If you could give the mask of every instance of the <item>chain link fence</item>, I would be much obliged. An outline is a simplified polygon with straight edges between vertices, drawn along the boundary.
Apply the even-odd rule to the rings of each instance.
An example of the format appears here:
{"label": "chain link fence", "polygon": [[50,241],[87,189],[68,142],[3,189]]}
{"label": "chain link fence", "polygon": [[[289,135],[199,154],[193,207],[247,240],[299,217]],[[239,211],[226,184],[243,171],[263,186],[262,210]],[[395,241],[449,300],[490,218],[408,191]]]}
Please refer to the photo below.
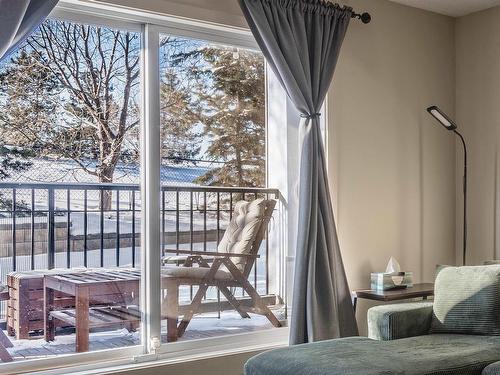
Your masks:
{"label": "chain link fence", "polygon": [[[44,158],[36,158],[29,161],[32,163],[31,167],[23,171],[18,171],[12,172],[10,177],[2,181],[5,182],[30,182],[53,183],[67,182],[78,183],[95,183],[99,182],[97,177],[85,171],[83,167],[74,161],[66,159]],[[162,184],[171,185],[191,186],[196,185],[195,180],[212,169],[224,164],[224,162],[203,160],[196,159],[190,160],[187,159],[183,160],[164,158],[162,162],[161,173],[161,180]],[[136,163],[126,163],[122,162],[117,165],[114,175],[113,183],[117,183],[136,184],[140,182],[140,166]],[[95,169],[97,162],[90,160],[84,163],[85,167],[91,170]]]}

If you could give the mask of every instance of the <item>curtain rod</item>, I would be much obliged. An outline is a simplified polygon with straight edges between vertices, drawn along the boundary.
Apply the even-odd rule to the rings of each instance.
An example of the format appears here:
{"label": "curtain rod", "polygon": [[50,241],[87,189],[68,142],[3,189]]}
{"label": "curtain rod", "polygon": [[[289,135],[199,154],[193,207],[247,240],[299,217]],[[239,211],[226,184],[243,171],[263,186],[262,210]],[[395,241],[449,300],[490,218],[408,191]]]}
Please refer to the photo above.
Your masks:
{"label": "curtain rod", "polygon": [[[353,11],[351,17],[352,18],[357,18],[363,22],[361,23],[367,24],[371,22],[371,16],[368,12],[358,13],[357,13]],[[342,8],[342,5],[339,4],[329,0],[326,0],[326,3],[334,4],[334,5],[339,7]],[[321,4],[321,0],[319,1]]]}
{"label": "curtain rod", "polygon": [[369,13],[365,12],[360,14],[358,13],[353,12],[351,16],[351,18],[357,18],[361,20],[364,24],[366,24],[370,23],[371,19],[371,15]]}

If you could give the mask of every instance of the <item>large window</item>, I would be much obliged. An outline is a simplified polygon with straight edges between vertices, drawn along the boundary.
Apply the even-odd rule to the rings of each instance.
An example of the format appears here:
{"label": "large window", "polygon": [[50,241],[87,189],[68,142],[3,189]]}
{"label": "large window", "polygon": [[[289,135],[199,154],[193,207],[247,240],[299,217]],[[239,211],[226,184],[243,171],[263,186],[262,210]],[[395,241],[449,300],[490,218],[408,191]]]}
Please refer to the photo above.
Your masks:
{"label": "large window", "polygon": [[[173,277],[179,285],[175,298],[170,297],[167,288],[162,288],[162,310],[167,316],[173,304],[177,304],[179,317],[185,322],[174,339],[185,340],[240,333],[272,328],[274,324],[265,316],[249,315],[234,308],[233,296],[238,304],[252,305],[252,299],[242,287],[216,287],[214,281],[200,299],[203,281],[197,274],[200,268],[208,270],[213,266],[214,255],[205,257],[205,253],[223,251],[219,246],[239,200],[252,201],[259,198],[276,198],[272,192],[261,188],[266,187],[265,158],[266,113],[265,66],[262,54],[248,49],[211,43],[203,40],[160,34],[159,43],[161,146],[162,169],[180,165],[191,173],[176,177],[174,187],[169,175],[162,175],[162,257],[166,265],[165,272],[177,273],[176,267],[182,267],[183,272],[193,277]],[[251,269],[240,274],[262,298],[263,303],[270,306],[270,313],[283,320],[284,316],[283,304],[271,290],[269,279],[275,276],[270,266],[269,244],[266,237],[260,245],[259,258],[249,260]],[[207,263],[192,264],[190,254],[201,257]],[[169,339],[167,318],[162,325],[162,335]]]}
{"label": "large window", "polygon": [[[30,369],[30,359],[47,359],[36,364],[44,368],[74,364],[71,355],[79,352],[78,362],[127,358],[151,352],[170,354],[208,345],[206,339],[230,341],[235,334],[245,334],[244,343],[253,335],[284,325],[286,315],[283,206],[279,190],[268,187],[267,134],[267,82],[265,61],[248,35],[199,25],[145,25],[142,20],[111,21],[92,15],[57,10],[0,67],[0,283],[7,287],[0,294],[0,328],[14,346],[6,349],[14,363],[0,365],[0,370]],[[251,239],[251,255],[221,257],[221,250],[230,253],[226,231],[237,214],[242,201],[252,202],[262,198],[273,202],[267,222]]]}
{"label": "large window", "polygon": [[13,345],[8,351],[14,361],[56,356],[76,352],[86,352],[140,344],[140,240],[141,201],[139,188],[140,70],[141,34],[133,31],[52,19],[48,19],[30,36],[26,42],[0,66],[0,131],[1,135],[0,234],[3,240],[0,249],[0,284],[7,285],[9,296],[0,306],[0,315],[5,331]]}

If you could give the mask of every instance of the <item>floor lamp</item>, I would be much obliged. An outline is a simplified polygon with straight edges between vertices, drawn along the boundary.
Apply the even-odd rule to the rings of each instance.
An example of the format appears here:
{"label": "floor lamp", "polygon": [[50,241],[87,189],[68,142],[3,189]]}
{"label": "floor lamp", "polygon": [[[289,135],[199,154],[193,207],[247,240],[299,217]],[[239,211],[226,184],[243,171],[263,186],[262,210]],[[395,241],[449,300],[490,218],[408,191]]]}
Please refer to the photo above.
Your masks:
{"label": "floor lamp", "polygon": [[463,146],[464,154],[463,181],[463,265],[467,264],[466,263],[466,256],[467,226],[467,152],[466,143],[463,136],[457,131],[457,125],[442,111],[436,106],[432,106],[426,109],[438,122],[448,130],[454,132],[460,139]]}

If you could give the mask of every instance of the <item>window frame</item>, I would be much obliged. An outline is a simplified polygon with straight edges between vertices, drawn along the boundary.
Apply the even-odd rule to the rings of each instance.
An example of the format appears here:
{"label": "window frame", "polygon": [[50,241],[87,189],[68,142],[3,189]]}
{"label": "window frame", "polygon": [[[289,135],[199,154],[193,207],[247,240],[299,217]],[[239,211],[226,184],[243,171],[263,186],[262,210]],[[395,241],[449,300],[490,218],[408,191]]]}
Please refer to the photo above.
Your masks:
{"label": "window frame", "polygon": [[[142,104],[141,119],[141,187],[142,208],[141,265],[141,310],[143,314],[141,334],[141,345],[83,353],[73,353],[50,358],[32,359],[9,363],[0,363],[1,373],[18,373],[35,371],[40,374],[55,374],[66,373],[72,366],[77,371],[91,371],[105,367],[120,366],[135,366],[152,361],[160,361],[164,363],[208,358],[287,345],[289,333],[288,327],[202,339],[164,344],[155,350],[152,346],[151,338],[161,337],[161,305],[157,303],[160,295],[160,268],[158,260],[160,255],[160,167],[159,125],[159,102],[160,98],[159,83],[159,34],[167,34],[258,51],[258,46],[250,31],[246,29],[143,11],[112,5],[89,3],[82,4],[79,0],[61,0],[48,17],[59,20],[127,30],[141,33],[141,100]],[[268,139],[267,134],[267,105],[266,107],[266,170],[267,166]]]}

